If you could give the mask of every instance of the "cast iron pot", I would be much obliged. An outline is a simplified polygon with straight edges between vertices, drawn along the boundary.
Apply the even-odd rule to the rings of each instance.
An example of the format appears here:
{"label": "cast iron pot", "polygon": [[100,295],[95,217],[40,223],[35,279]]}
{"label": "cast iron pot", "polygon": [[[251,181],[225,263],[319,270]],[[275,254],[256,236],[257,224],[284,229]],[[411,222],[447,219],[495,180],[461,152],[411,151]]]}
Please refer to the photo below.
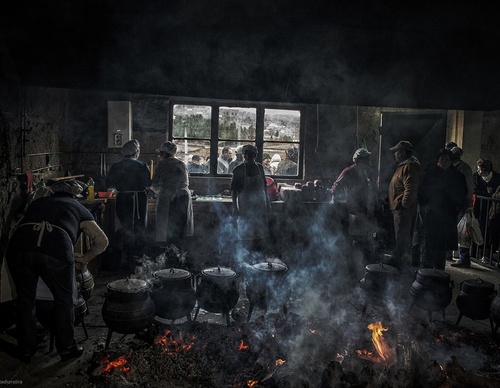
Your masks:
{"label": "cast iron pot", "polygon": [[229,268],[213,267],[202,270],[200,275],[197,276],[196,287],[196,298],[198,302],[198,309],[202,308],[207,311],[215,313],[226,313],[233,309],[237,304],[239,297],[239,291],[238,274]]}
{"label": "cast iron pot", "polygon": [[[493,333],[496,333],[500,324],[500,296],[497,294],[493,299],[491,303],[490,310],[490,317],[492,329]],[[495,323],[495,327],[493,327],[493,323]]]}
{"label": "cast iron pot", "polygon": [[282,307],[286,313],[286,304],[291,294],[290,286],[289,286],[286,275],[288,268],[285,264],[279,263],[263,262],[252,265],[246,275],[246,294],[250,304],[247,320],[249,320],[254,307],[258,307],[262,309],[266,310],[270,307]]}
{"label": "cast iron pot", "polygon": [[111,331],[123,334],[131,334],[139,332],[149,327],[154,319],[155,313],[155,307],[149,291],[149,286],[146,281],[139,279],[122,279],[111,282],[107,286],[107,291],[104,296],[104,303],[102,309],[102,315],[105,323]]}
{"label": "cast iron pot", "polygon": [[154,272],[155,282],[155,286],[152,295],[156,310],[156,314],[160,317],[166,319],[176,319],[184,317],[191,321],[191,311],[195,308],[196,300],[194,286],[194,277],[189,271],[175,268],[171,268]]}
{"label": "cast iron pot", "polygon": [[463,315],[475,320],[480,320],[489,318],[490,314],[490,308],[492,301],[495,296],[494,284],[478,278],[476,279],[472,279],[464,280],[461,284],[460,292],[456,299],[456,304],[460,311],[460,315],[457,321],[457,326]]}
{"label": "cast iron pot", "polygon": [[92,273],[88,270],[87,265],[83,265],[80,269],[76,269],[75,272],[76,280],[80,286],[80,290],[81,294],[85,301],[88,301],[93,292],[95,285],[94,279]]}
{"label": "cast iron pot", "polygon": [[398,276],[398,271],[395,267],[382,263],[377,264],[372,264],[366,265],[364,277],[360,281],[362,288],[372,296],[379,296],[386,293],[388,289],[392,284],[396,284],[395,280],[397,280]]}
{"label": "cast iron pot", "polygon": [[414,299],[413,304],[426,311],[435,311],[444,310],[451,303],[452,297],[452,289],[454,285],[448,273],[444,271],[436,269],[423,268],[418,270],[415,275],[415,279],[410,288],[410,292]]}

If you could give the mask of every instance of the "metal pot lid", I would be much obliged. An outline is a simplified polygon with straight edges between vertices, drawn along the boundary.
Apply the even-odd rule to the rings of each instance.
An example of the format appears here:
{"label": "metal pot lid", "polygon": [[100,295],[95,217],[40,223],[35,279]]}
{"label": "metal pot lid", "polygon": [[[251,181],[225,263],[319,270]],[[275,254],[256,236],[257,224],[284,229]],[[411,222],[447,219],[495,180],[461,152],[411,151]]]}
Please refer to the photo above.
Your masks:
{"label": "metal pot lid", "polygon": [[288,268],[285,264],[268,262],[261,262],[263,263],[259,263],[252,265],[253,268],[259,270],[269,272],[283,272],[287,271]]}
{"label": "metal pot lid", "polygon": [[493,290],[494,288],[494,284],[490,282],[482,280],[481,278],[476,278],[478,279],[468,279],[463,281],[464,284],[475,288],[485,289],[489,290],[489,289]]}
{"label": "metal pot lid", "polygon": [[229,278],[234,277],[236,276],[236,272],[228,268],[218,267],[213,267],[202,270],[202,274],[208,277],[225,278]]}
{"label": "metal pot lid", "polygon": [[395,274],[399,271],[395,267],[382,263],[378,263],[380,264],[370,264],[365,267],[365,271],[372,273],[376,272],[377,273],[391,274]]}
{"label": "metal pot lid", "polygon": [[145,280],[139,279],[120,279],[112,282],[107,285],[107,288],[111,291],[116,291],[124,293],[132,293],[143,292],[148,289],[148,284]]}
{"label": "metal pot lid", "polygon": [[440,278],[438,279],[444,278],[448,279],[450,278],[450,274],[442,270],[436,269],[426,268],[422,268],[418,270],[418,274],[419,274],[425,277],[436,278]]}
{"label": "metal pot lid", "polygon": [[191,273],[189,271],[181,269],[175,268],[171,268],[169,269],[165,269],[154,272],[154,275],[159,278],[169,280],[182,280],[187,279],[191,277]]}

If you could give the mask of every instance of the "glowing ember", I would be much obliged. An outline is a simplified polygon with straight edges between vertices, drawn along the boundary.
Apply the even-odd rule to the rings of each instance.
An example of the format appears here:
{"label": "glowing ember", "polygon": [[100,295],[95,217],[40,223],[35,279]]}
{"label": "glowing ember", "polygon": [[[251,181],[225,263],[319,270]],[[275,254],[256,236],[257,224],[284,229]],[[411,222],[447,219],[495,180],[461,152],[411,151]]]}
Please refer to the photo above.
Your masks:
{"label": "glowing ember", "polygon": [[121,372],[126,372],[130,371],[131,368],[128,366],[124,366],[126,365],[128,361],[126,357],[125,356],[121,356],[116,359],[111,361],[110,362],[109,357],[105,357],[101,362],[101,364],[106,364],[103,368],[103,372],[106,373],[110,373],[116,369],[117,369]]}
{"label": "glowing ember", "polygon": [[170,353],[182,351],[188,351],[192,349],[195,345],[196,341],[196,336],[192,335],[190,338],[184,338],[183,333],[178,333],[177,338],[172,334],[171,330],[166,330],[164,335],[155,339],[154,343],[161,346],[165,348],[166,351]]}
{"label": "glowing ember", "polygon": [[245,340],[241,340],[239,345],[239,349],[240,351],[245,350],[247,350],[249,347],[249,345],[246,345],[244,341]]}
{"label": "glowing ember", "polygon": [[275,366],[280,366],[285,364],[286,362],[286,360],[278,359],[277,359],[275,363],[277,365]]}
{"label": "glowing ember", "polygon": [[257,380],[248,380],[247,382],[247,386],[250,387],[250,388],[255,386],[258,382]]}
{"label": "glowing ember", "polygon": [[368,329],[372,330],[372,342],[374,345],[378,355],[378,357],[375,357],[372,352],[364,350],[358,350],[358,355],[363,358],[376,362],[385,363],[383,364],[392,365],[395,361],[395,353],[393,349],[386,343],[383,337],[383,332],[389,330],[383,327],[380,321],[375,322],[368,325]]}

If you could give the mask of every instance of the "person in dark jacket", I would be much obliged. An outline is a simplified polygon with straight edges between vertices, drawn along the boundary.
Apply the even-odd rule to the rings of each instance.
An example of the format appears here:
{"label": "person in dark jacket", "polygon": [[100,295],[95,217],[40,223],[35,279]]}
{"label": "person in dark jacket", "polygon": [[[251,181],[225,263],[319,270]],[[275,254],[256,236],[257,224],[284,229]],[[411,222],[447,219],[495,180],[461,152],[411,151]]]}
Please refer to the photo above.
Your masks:
{"label": "person in dark jacket", "polygon": [[262,164],[255,161],[258,151],[256,147],[252,145],[244,145],[242,149],[244,162],[234,169],[231,184],[231,188],[233,208],[233,214],[236,220],[239,239],[250,249],[261,250],[269,249],[269,229],[268,225],[269,217],[269,199],[267,194],[265,173]]}
{"label": "person in dark jacket", "polygon": [[112,165],[106,179],[107,186],[111,188],[115,188],[118,192],[116,200],[116,212],[122,228],[123,253],[129,265],[129,270],[133,272],[137,263],[137,258],[141,257],[145,254],[146,238],[146,232],[147,196],[146,190],[148,190],[151,184],[151,176],[149,167],[146,163],[138,160],[140,153],[140,144],[136,139],[126,142],[120,151],[124,159]]}
{"label": "person in dark jacket", "polygon": [[299,153],[297,147],[291,147],[286,150],[285,155],[285,159],[279,162],[275,175],[290,175],[290,176],[298,174],[298,159]]}
{"label": "person in dark jacket", "polygon": [[[361,148],[356,150],[353,156],[353,164],[345,168],[340,174],[332,186],[332,194],[337,197],[345,198],[348,215],[348,233],[351,238],[352,244],[362,251],[365,265],[371,262],[371,257],[374,250],[374,245],[373,235],[376,231],[375,207],[378,202],[376,187],[376,180],[375,173],[370,164],[370,157],[371,153],[365,148]],[[350,269],[351,273],[355,269],[351,267]]]}
{"label": "person in dark jacket", "polygon": [[[484,159],[479,159],[477,162],[477,171],[473,175],[473,179],[474,195],[475,199],[473,205],[473,211],[476,218],[478,219],[484,239],[484,247],[483,256],[481,259],[482,263],[490,264],[490,256],[489,247],[492,241],[492,235],[500,233],[496,227],[492,228],[489,219],[488,212],[487,199],[479,197],[491,198],[492,196],[500,185],[500,174],[493,169],[493,164],[490,160]],[[488,229],[486,229],[486,225],[488,225]]]}
{"label": "person in dark jacket", "polygon": [[411,259],[411,248],[412,228],[417,207],[417,196],[421,169],[421,165],[417,158],[413,155],[413,147],[411,143],[407,141],[401,141],[390,149],[394,154],[397,164],[397,166],[389,185],[388,191],[389,205],[393,213],[393,217],[395,236],[395,245],[390,264],[401,270],[404,266],[409,266]]}
{"label": "person in dark jacket", "polygon": [[457,218],[459,210],[465,206],[467,190],[465,176],[451,167],[451,151],[443,148],[438,152],[437,161],[429,163],[424,169],[419,187],[418,198],[418,207],[417,228],[421,228],[423,235],[421,264],[425,268],[435,268],[445,270],[446,256],[447,250],[456,250],[458,246],[457,227]]}
{"label": "person in dark jacket", "polygon": [[[51,291],[54,301],[55,346],[63,361],[82,356],[83,347],[75,343],[74,336],[74,299],[76,295],[75,270],[75,262],[78,266],[86,264],[106,249],[108,240],[105,234],[95,221],[88,209],[74,198],[84,190],[79,183],[72,179],[55,182],[50,187],[53,195],[35,200],[28,207],[9,241],[5,256],[10,274],[13,282],[12,295],[16,302],[18,341],[18,347],[24,361],[29,363],[36,352],[36,316],[35,306],[38,281],[40,277]],[[90,249],[81,257],[74,257],[74,247],[82,231],[89,237],[91,244]]]}

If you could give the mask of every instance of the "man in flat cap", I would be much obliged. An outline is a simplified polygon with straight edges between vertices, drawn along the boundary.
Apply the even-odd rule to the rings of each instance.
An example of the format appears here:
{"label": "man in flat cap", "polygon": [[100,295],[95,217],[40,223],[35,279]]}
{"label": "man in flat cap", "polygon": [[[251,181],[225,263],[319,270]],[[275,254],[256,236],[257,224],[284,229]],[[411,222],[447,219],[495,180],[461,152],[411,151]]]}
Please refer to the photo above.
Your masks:
{"label": "man in flat cap", "polygon": [[[410,264],[412,237],[411,239],[413,221],[417,207],[417,196],[421,169],[421,165],[417,158],[413,155],[413,145],[408,141],[401,141],[390,149],[394,154],[397,164],[395,171],[389,185],[388,192],[389,204],[393,214],[393,218],[395,235],[395,245],[392,256],[391,264],[400,270]],[[411,263],[417,265],[417,263]]]}

